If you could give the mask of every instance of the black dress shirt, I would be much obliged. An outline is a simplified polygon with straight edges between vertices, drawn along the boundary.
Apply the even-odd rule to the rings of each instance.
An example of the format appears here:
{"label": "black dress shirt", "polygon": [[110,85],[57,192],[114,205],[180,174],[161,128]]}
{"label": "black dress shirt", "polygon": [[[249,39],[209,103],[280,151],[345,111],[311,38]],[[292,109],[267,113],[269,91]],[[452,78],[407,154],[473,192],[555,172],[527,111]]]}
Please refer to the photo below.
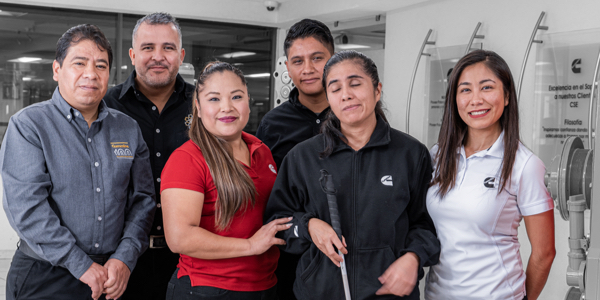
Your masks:
{"label": "black dress shirt", "polygon": [[192,102],[194,86],[184,81],[178,73],[176,79],[174,92],[169,99],[160,113],[155,105],[144,95],[136,89],[135,82],[136,73],[134,70],[125,82],[109,89],[104,99],[108,107],[116,109],[128,115],[137,121],[150,152],[150,158],[157,202],[157,209],[150,235],[164,235],[160,199],[160,178],[162,170],[172,152],[188,140],[188,131],[192,118]]}

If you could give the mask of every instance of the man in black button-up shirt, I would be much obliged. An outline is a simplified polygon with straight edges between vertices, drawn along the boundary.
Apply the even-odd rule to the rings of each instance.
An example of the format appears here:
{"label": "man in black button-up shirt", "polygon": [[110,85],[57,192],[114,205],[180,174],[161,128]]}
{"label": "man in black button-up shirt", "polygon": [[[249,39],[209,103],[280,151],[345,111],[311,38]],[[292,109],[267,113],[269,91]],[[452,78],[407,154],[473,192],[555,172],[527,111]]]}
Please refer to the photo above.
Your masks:
{"label": "man in black button-up shirt", "polygon": [[[267,113],[263,118],[257,130],[256,136],[270,148],[275,162],[278,168],[289,151],[297,144],[319,134],[321,123],[326,117],[330,110],[322,83],[323,68],[334,52],[333,38],[328,27],[320,21],[308,19],[304,19],[293,25],[289,30],[284,43],[284,48],[287,59],[286,66],[289,75],[295,86],[290,93],[289,100]],[[281,252],[276,274],[278,278],[278,295],[280,299],[295,299],[292,288],[295,277],[295,271],[299,256],[287,253]]]}
{"label": "man in black button-up shirt", "polygon": [[150,158],[157,199],[157,209],[150,235],[150,247],[139,259],[136,269],[131,275],[127,289],[122,299],[165,299],[167,284],[176,267],[179,255],[172,253],[167,246],[164,237],[162,214],[160,207],[160,178],[162,170],[172,152],[188,140],[187,130],[192,121],[191,104],[194,86],[185,82],[178,72],[186,51],[182,47],[180,27],[172,16],[164,13],[153,13],[138,20],[132,36],[133,47],[129,53],[135,69],[124,83],[111,88],[105,96],[105,101],[108,106],[122,111],[137,121],[150,151]]}

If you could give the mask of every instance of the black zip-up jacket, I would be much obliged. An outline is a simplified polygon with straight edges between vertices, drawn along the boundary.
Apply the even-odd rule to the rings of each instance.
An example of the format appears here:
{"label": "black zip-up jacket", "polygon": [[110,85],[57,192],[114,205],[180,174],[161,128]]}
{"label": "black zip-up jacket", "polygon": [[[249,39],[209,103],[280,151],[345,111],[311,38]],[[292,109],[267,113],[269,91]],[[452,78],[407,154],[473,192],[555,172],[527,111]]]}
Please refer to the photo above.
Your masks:
{"label": "black zip-up jacket", "polygon": [[440,245],[436,237],[434,225],[427,212],[425,199],[432,172],[431,160],[427,148],[415,139],[390,127],[386,122],[378,118],[376,127],[369,141],[362,149],[355,151],[345,143],[338,139],[333,152],[329,157],[320,159],[318,154],[324,150],[324,138],[321,134],[298,145],[289,152],[281,166],[265,212],[268,221],[283,217],[294,216],[292,228],[277,234],[288,243],[281,248],[289,253],[303,254],[297,267],[294,291],[298,299],[345,299],[340,270],[312,242],[307,225],[310,218],[317,218],[331,224],[326,195],[323,191],[319,181],[321,169],[325,169],[333,176],[341,222],[342,233],[346,240],[348,253],[345,257],[352,299],[419,299],[418,282],[410,295],[402,298],[391,295],[376,296],[375,292],[382,286],[378,279],[394,261],[407,252],[413,252],[420,258],[419,279],[423,277],[422,267],[438,263]]}
{"label": "black zip-up jacket", "polygon": [[300,103],[298,97],[299,93],[296,87],[290,93],[289,100],[268,112],[261,121],[257,130],[256,135],[262,142],[270,148],[275,162],[278,168],[279,168],[286,154],[295,146],[299,143],[304,141],[319,134],[321,124],[330,110],[328,107],[318,115]]}

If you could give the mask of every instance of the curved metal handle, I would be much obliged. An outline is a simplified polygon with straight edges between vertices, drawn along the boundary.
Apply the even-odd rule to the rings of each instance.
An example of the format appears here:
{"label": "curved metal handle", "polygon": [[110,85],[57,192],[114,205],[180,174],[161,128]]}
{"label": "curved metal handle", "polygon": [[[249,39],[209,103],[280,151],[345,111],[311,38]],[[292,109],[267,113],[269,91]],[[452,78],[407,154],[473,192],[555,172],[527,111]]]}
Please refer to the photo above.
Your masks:
{"label": "curved metal handle", "polygon": [[517,101],[519,101],[525,69],[529,54],[533,43],[540,43],[544,42],[540,40],[535,40],[535,36],[538,30],[546,30],[549,28],[546,26],[540,26],[540,24],[545,15],[545,11],[542,11],[535,26],[528,45],[526,51],[524,59],[522,65],[519,79],[519,83],[517,89]]}
{"label": "curved metal handle", "polygon": [[[594,144],[593,140],[595,137],[595,133],[592,129],[593,119],[593,106],[595,97],[594,96],[596,90],[598,71],[599,73],[600,61],[600,52],[599,52],[597,60],[593,77],[590,98],[589,114],[588,135],[588,139],[589,149],[594,149]],[[596,116],[598,115],[598,106]]]}
{"label": "curved metal handle", "polygon": [[485,37],[485,35],[477,35],[477,33],[479,29],[482,24],[481,22],[478,22],[474,31],[472,35],[466,48],[465,55],[469,53],[471,49],[471,47],[475,38],[480,39],[484,39]]}
{"label": "curved metal handle", "polygon": [[426,45],[435,45],[435,41],[428,41],[431,34],[433,30],[430,28],[420,49],[419,54],[417,58],[413,72],[410,83],[409,88],[407,103],[406,116],[406,127],[405,132],[409,134],[410,108],[413,88],[417,71],[421,56],[431,56],[431,54],[423,52]]}

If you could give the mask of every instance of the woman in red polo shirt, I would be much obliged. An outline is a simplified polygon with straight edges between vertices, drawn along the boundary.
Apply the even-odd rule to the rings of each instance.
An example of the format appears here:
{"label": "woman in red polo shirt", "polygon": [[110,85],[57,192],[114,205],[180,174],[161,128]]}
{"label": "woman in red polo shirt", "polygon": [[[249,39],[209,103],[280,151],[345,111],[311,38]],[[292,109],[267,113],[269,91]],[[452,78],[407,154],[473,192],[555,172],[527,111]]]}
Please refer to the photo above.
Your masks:
{"label": "woman in red polo shirt", "polygon": [[276,177],[275,164],[269,149],[259,139],[242,131],[249,119],[249,98],[244,77],[240,70],[225,62],[213,62],[208,64],[198,78],[193,109],[193,117],[190,129],[190,139],[171,155],[162,173],[161,192],[165,234],[169,249],[181,255],[178,267],[170,280],[166,299],[276,299],[275,287],[277,280],[274,273],[279,255],[276,245],[282,245],[284,241],[274,237],[277,231],[288,229],[290,219],[286,218],[275,220],[263,226],[263,213]]}

